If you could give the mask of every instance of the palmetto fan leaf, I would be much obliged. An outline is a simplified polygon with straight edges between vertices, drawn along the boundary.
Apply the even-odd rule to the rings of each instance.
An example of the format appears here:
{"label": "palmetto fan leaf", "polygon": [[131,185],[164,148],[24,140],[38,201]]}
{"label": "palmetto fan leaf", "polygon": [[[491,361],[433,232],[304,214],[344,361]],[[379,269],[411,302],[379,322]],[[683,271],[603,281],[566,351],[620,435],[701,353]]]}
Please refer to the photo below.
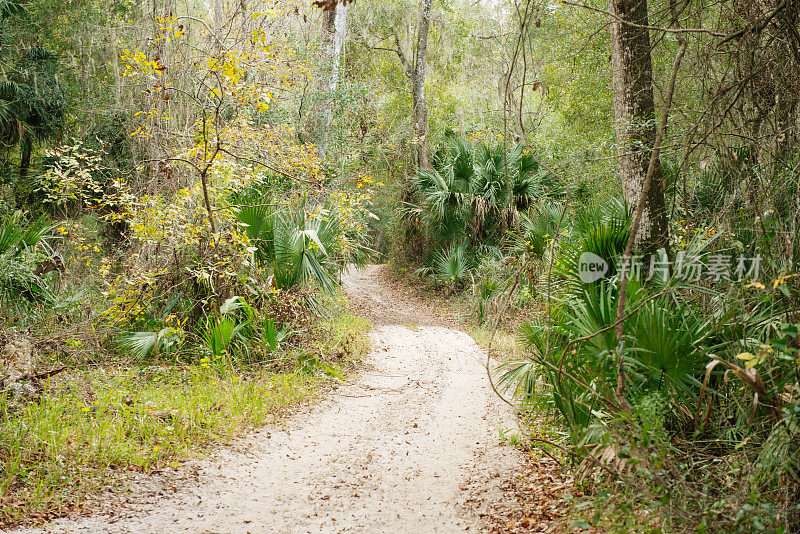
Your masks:
{"label": "palmetto fan leaf", "polygon": [[560,192],[558,181],[543,169],[533,154],[525,153],[523,145],[515,145],[509,149],[501,143],[492,146],[482,143],[475,147],[451,132],[434,157],[434,169],[420,171],[414,178],[414,187],[418,201],[417,205],[409,204],[403,208],[404,217],[426,224],[438,247],[446,248],[452,243],[466,240],[472,248],[481,242],[499,246],[508,228],[517,227],[523,211],[542,199],[556,197]]}
{"label": "palmetto fan leaf", "polygon": [[27,126],[21,117],[17,108],[19,91],[18,85],[12,81],[6,81],[0,84],[0,143],[6,147],[12,146],[18,143],[25,134]]}
{"label": "palmetto fan leaf", "polygon": [[671,391],[690,392],[696,378],[702,374],[707,358],[700,350],[711,331],[709,323],[695,316],[690,309],[665,297],[645,304],[635,317],[635,322],[630,329],[634,349],[633,360],[637,365],[646,386]]}
{"label": "palmetto fan leaf", "polygon": [[609,266],[608,276],[613,276],[616,272],[616,259],[624,252],[629,234],[630,218],[623,199],[612,199],[602,204],[584,206],[576,212],[566,238],[560,241],[557,253],[557,261],[554,269],[570,283],[579,287],[581,283],[579,276],[579,259],[584,252],[590,252],[606,260]]}
{"label": "palmetto fan leaf", "polygon": [[54,298],[51,292],[41,278],[35,274],[34,269],[35,265],[34,256],[30,254],[31,250],[38,245],[46,246],[45,235],[52,230],[53,226],[44,216],[30,223],[26,221],[21,211],[16,211],[0,221],[0,293],[9,294],[13,293],[16,299],[21,293],[30,298],[49,300]]}
{"label": "palmetto fan leaf", "polygon": [[230,205],[234,206],[237,219],[244,228],[249,239],[256,249],[254,256],[257,263],[263,266],[272,261],[274,257],[274,224],[275,220],[274,207],[271,194],[255,187],[233,193],[229,198]]}
{"label": "palmetto fan leaf", "polygon": [[439,279],[446,282],[452,282],[458,284],[465,280],[469,274],[471,267],[469,259],[467,256],[466,244],[462,243],[453,243],[447,250],[434,252],[433,261],[433,268],[434,276]]}
{"label": "palmetto fan leaf", "polygon": [[464,210],[469,200],[469,192],[461,180],[456,180],[452,168],[445,168],[442,173],[436,170],[419,172],[417,179],[418,189],[422,194],[425,202],[434,219],[438,221],[456,217],[458,212]]}
{"label": "palmetto fan leaf", "polygon": [[276,285],[280,288],[288,288],[303,284],[315,283],[327,291],[333,291],[335,284],[334,277],[344,263],[362,260],[368,250],[345,235],[339,218],[332,209],[322,208],[317,215],[310,216],[302,204],[295,212],[279,211],[274,208],[270,195],[253,190],[233,194],[229,199],[236,208],[236,215],[256,249],[255,256],[259,265],[272,268]]}
{"label": "palmetto fan leaf", "polygon": [[[616,314],[616,299],[617,293],[615,285],[604,281],[586,287],[577,298],[568,300],[558,313],[559,323],[571,339],[588,336],[604,329],[615,322]],[[614,329],[609,329],[581,344],[580,349],[593,357],[601,353],[614,351],[618,343]],[[634,299],[634,292],[632,287],[631,301]]]}
{"label": "palmetto fan leaf", "polygon": [[40,217],[31,223],[26,223],[21,211],[17,211],[0,222],[0,255],[10,252],[15,255],[26,249],[34,246],[43,241],[46,234],[52,230],[54,226],[45,216]]}
{"label": "palmetto fan leaf", "polygon": [[168,349],[172,341],[170,338],[170,328],[166,328],[153,332],[147,331],[131,332],[120,335],[117,340],[121,348],[129,353],[137,360],[142,361],[154,351],[159,352]]}
{"label": "palmetto fan leaf", "polygon": [[340,233],[340,224],[337,218],[329,213],[327,217],[314,217],[306,221],[306,209],[301,209],[295,214],[280,214],[275,219],[274,241],[275,263],[274,267],[275,281],[278,287],[288,288],[300,284],[314,282],[327,291],[334,291],[335,283],[332,274],[338,271],[338,266],[334,260],[338,237]]}
{"label": "palmetto fan leaf", "polygon": [[561,233],[562,229],[559,225],[563,223],[561,216],[564,209],[563,205],[557,203],[549,202],[537,205],[526,215],[521,216],[519,225],[520,231],[516,239],[516,248],[518,252],[526,251],[539,259],[543,258],[550,242],[557,235]]}

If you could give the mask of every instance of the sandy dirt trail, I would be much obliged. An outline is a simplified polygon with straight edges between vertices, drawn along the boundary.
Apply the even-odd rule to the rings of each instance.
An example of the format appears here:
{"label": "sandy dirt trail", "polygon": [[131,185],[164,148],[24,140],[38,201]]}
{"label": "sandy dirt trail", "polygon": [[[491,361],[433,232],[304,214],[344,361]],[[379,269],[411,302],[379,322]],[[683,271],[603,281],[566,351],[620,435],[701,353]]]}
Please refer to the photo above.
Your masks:
{"label": "sandy dirt trail", "polygon": [[191,532],[195,533],[272,532],[404,532],[413,533],[481,531],[480,512],[499,496],[499,484],[520,461],[515,450],[499,446],[498,424],[507,429],[514,421],[491,391],[484,366],[485,354],[467,334],[436,321],[430,310],[387,282],[381,267],[349,272],[343,282],[350,301],[373,321],[373,348],[362,376],[331,393],[325,401],[277,426],[263,429],[197,463],[198,478],[173,494],[113,516],[99,515],[77,521],[64,521],[48,527],[47,532]]}

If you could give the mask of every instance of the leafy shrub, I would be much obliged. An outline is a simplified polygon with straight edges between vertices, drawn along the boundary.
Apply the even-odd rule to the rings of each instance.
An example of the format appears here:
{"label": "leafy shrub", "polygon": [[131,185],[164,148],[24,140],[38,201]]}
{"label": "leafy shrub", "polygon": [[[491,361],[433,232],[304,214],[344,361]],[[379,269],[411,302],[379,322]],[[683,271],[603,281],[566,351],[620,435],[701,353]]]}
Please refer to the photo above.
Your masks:
{"label": "leafy shrub", "polygon": [[47,234],[55,227],[43,216],[31,222],[27,222],[21,211],[16,211],[0,221],[0,291],[4,300],[16,301],[19,294],[32,299],[46,300],[51,298],[50,292],[41,277],[36,274],[36,263],[43,256],[37,255],[37,249],[43,248],[48,251]]}
{"label": "leafy shrub", "polygon": [[[629,231],[629,216],[621,200],[602,205],[577,205],[557,230],[551,210],[522,218],[517,249],[541,258],[552,254],[554,267],[548,323],[540,317],[522,324],[519,338],[528,356],[500,365],[498,382],[527,408],[564,424],[572,453],[587,457],[580,470],[602,469],[624,480],[624,492],[613,496],[629,507],[634,499],[640,507],[669,502],[672,508],[686,511],[680,520],[671,511],[665,518],[717,526],[725,522],[707,512],[737,505],[758,515],[737,514],[727,525],[794,525],[799,517],[792,503],[800,492],[797,440],[800,360],[798,328],[781,320],[789,317],[785,303],[794,297],[788,275],[780,273],[770,286],[754,280],[722,283],[688,281],[663,273],[646,282],[638,272],[628,283],[626,313],[622,338],[617,338],[616,318],[619,288],[619,266],[610,261],[610,272],[603,280],[584,285],[577,275],[578,257],[588,251],[610,260],[624,251]],[[698,225],[689,227],[676,242],[681,252],[706,266],[711,255],[731,252],[717,231]],[[623,370],[625,409],[617,396],[620,363]],[[724,481],[733,464],[740,470],[738,484]],[[760,231],[769,233],[772,222],[765,218]],[[785,489],[773,491],[778,479]],[[708,488],[724,487],[724,495]],[[746,250],[741,242],[733,250]],[[663,249],[658,259],[667,259]]]}
{"label": "leafy shrub", "polygon": [[262,266],[272,270],[276,287],[283,289],[314,283],[329,292],[333,290],[338,273],[350,263],[363,264],[370,252],[369,248],[362,244],[359,236],[349,235],[337,209],[330,204],[323,205],[314,214],[308,211],[303,200],[295,210],[290,208],[276,209],[269,193],[250,191],[232,195],[231,202],[236,207],[237,217],[255,248],[255,260]]}
{"label": "leafy shrub", "polygon": [[466,239],[470,245],[498,245],[506,230],[518,222],[522,213],[538,201],[559,196],[563,193],[559,180],[544,169],[533,154],[525,152],[521,144],[507,150],[502,143],[492,147],[482,143],[475,147],[454,134],[446,138],[444,146],[437,152],[432,170],[419,172],[414,179],[414,192],[420,204],[406,203],[403,209],[405,216],[421,219],[434,237],[434,242],[441,246]]}

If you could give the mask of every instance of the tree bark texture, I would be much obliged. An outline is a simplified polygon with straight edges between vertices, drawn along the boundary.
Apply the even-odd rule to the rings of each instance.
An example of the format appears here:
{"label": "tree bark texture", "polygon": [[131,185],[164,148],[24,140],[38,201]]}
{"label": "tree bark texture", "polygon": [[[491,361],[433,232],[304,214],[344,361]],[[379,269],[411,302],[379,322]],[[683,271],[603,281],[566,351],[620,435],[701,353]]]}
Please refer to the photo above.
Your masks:
{"label": "tree bark texture", "polygon": [[421,16],[418,31],[416,53],[413,72],[411,77],[414,129],[415,163],[419,168],[427,169],[431,167],[428,137],[428,113],[425,95],[425,82],[427,71],[427,45],[431,14],[432,0],[421,0]]}
{"label": "tree bark texture", "polygon": [[333,102],[332,98],[339,86],[342,54],[346,37],[347,23],[347,5],[339,4],[333,11],[332,35],[327,44],[326,59],[330,66],[330,73],[327,85],[327,97],[324,102],[323,123],[317,146],[320,159],[324,159],[327,148],[329,130],[332,122],[333,108]]}
{"label": "tree bark texture", "polygon": [[[648,26],[647,0],[610,0],[610,11],[612,15],[611,32],[612,69],[614,104],[619,161],[623,194],[630,209],[635,209],[642,191],[656,134],[655,114],[652,75],[652,62],[649,31],[642,26]],[[648,190],[640,226],[635,237],[635,247],[641,251],[649,253],[668,246],[668,228],[660,163],[656,162],[652,186]]]}

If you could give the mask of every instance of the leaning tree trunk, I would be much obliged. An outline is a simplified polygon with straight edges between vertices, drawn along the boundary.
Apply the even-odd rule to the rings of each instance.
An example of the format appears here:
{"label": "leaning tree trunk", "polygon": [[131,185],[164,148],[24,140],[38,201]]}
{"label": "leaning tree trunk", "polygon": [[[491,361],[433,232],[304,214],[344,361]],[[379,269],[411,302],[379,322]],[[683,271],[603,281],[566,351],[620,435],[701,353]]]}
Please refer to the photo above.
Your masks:
{"label": "leaning tree trunk", "polygon": [[[612,14],[611,35],[614,104],[619,158],[623,193],[628,206],[633,210],[637,206],[648,169],[651,152],[656,136],[656,127],[652,75],[652,63],[648,21],[647,0],[610,0],[610,10]],[[656,162],[655,172],[648,192],[640,225],[635,240],[635,247],[644,252],[653,252],[668,245],[669,236],[660,163]]]}
{"label": "leaning tree trunk", "polygon": [[422,0],[421,12],[414,68],[411,78],[412,93],[414,142],[415,150],[415,164],[423,169],[430,169],[430,155],[428,141],[428,113],[425,95],[425,82],[427,71],[427,45],[431,14],[431,0]]}
{"label": "leaning tree trunk", "polygon": [[512,82],[512,76],[513,72],[511,70],[501,74],[498,81],[498,94],[501,107],[505,113],[509,112],[512,118],[512,124],[516,140],[523,139],[525,135],[524,126],[522,123],[522,115],[519,100],[515,97]]}

